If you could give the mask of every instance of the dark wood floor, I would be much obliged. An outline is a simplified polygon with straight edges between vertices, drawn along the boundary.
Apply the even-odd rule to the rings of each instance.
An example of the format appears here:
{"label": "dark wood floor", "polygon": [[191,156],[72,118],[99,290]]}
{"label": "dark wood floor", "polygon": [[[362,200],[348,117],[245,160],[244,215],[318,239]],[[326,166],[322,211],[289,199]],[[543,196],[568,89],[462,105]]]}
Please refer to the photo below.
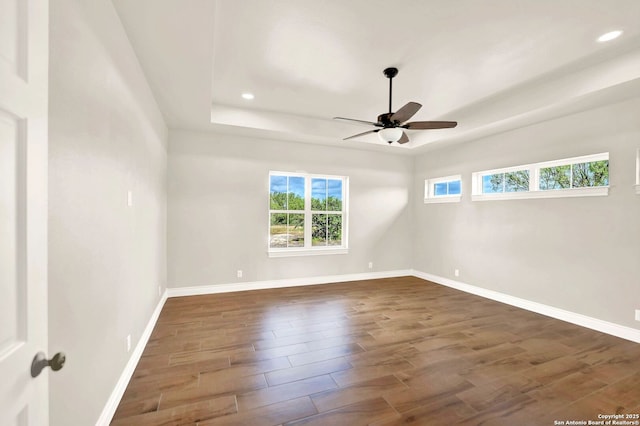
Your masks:
{"label": "dark wood floor", "polygon": [[598,415],[629,414],[635,422],[640,411],[640,344],[627,341],[411,277],[314,286],[176,298],[168,299],[143,355],[115,415],[112,425],[395,425],[400,424],[443,425],[553,425],[566,420],[601,420]]}

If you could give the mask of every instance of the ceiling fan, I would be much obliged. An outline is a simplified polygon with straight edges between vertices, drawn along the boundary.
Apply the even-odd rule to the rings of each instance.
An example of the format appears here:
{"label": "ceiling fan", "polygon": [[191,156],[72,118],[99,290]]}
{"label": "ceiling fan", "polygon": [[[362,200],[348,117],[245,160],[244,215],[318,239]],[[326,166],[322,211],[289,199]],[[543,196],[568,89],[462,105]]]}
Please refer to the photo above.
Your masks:
{"label": "ceiling fan", "polygon": [[397,142],[401,144],[409,142],[409,138],[403,129],[420,130],[450,128],[456,127],[458,122],[452,121],[424,121],[406,122],[423,106],[415,102],[409,102],[396,112],[392,112],[392,80],[398,73],[398,68],[390,67],[383,71],[384,75],[389,79],[389,112],[380,114],[377,118],[377,122],[373,122],[362,120],[339,117],[334,117],[334,119],[363,124],[369,124],[378,128],[344,138],[344,140],[352,139],[361,136],[372,133],[377,133],[381,140],[390,143]]}

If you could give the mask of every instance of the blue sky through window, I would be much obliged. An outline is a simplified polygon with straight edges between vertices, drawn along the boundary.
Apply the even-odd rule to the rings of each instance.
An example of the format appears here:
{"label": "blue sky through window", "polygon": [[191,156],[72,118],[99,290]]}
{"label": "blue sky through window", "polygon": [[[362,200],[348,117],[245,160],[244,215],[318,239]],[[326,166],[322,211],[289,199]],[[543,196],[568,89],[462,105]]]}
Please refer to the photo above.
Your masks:
{"label": "blue sky through window", "polygon": [[[501,184],[503,179],[504,179],[504,174],[499,174],[497,175],[486,175],[482,177],[483,188],[482,192],[485,193],[490,193],[503,192],[503,189]],[[500,176],[499,183],[500,181],[500,186],[494,190],[491,180],[493,176]]]}
{"label": "blue sky through window", "polygon": [[327,180],[323,179],[313,178],[312,181],[312,198],[320,200],[325,200],[327,195],[326,196],[327,190]]}
{"label": "blue sky through window", "polygon": [[451,181],[438,182],[434,184],[434,196],[461,195],[461,180],[453,180]]}
{"label": "blue sky through window", "polygon": [[287,193],[287,176],[272,175],[270,178],[270,193]]}
{"label": "blue sky through window", "polygon": [[270,175],[270,208],[284,210],[304,210],[305,184],[305,178],[297,176],[275,175]]}
{"label": "blue sky through window", "polygon": [[448,182],[448,194],[451,195],[457,195],[461,194],[461,184],[460,180],[454,180],[456,181],[452,181]]}
{"label": "blue sky through window", "polygon": [[304,177],[298,177],[294,176],[288,177],[286,176],[272,175],[270,179],[270,193],[292,193],[304,198],[304,190],[305,188]]}
{"label": "blue sky through window", "polygon": [[435,196],[442,196],[447,195],[447,184],[446,182],[442,182],[440,183],[436,183],[434,186],[434,190]]}
{"label": "blue sky through window", "polygon": [[[317,178],[311,178],[311,198],[324,202],[329,197],[336,199],[341,203],[343,198],[343,187],[342,180],[337,179]],[[279,193],[286,194],[294,194],[302,199],[305,197],[305,178],[300,176],[270,175],[270,193],[275,194]],[[327,206],[322,206],[317,209],[324,210]]]}
{"label": "blue sky through window", "polygon": [[328,195],[337,199],[342,200],[342,181],[340,180],[329,179],[328,182]]}
{"label": "blue sky through window", "polygon": [[299,196],[304,199],[304,193],[305,187],[304,178],[302,177],[298,177],[291,176],[289,179],[288,192]]}
{"label": "blue sky through window", "polygon": [[313,178],[312,181],[312,198],[323,200],[327,198],[327,196],[333,197],[339,200],[342,200],[342,181],[340,180],[331,179]]}

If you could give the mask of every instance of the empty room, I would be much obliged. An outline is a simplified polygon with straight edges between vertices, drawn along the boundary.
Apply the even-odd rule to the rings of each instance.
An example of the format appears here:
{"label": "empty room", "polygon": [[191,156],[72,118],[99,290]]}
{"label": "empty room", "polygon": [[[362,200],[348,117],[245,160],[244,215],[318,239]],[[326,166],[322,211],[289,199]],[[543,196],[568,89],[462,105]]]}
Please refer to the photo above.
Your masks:
{"label": "empty room", "polygon": [[399,0],[394,2],[374,0],[2,0],[0,10],[0,426],[177,425],[640,425],[640,3],[636,0]]}

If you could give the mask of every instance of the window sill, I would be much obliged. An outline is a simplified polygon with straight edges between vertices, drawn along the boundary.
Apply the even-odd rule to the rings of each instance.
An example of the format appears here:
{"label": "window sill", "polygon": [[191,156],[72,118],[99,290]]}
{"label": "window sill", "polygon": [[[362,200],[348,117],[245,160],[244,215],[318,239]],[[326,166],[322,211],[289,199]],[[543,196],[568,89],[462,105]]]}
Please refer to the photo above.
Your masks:
{"label": "window sill", "polygon": [[424,201],[425,204],[436,203],[449,203],[460,202],[461,200],[461,195],[457,195],[455,196],[445,196],[429,198],[425,198]]}
{"label": "window sill", "polygon": [[348,248],[316,248],[314,249],[277,249],[268,251],[268,257],[272,258],[279,257],[311,256],[318,255],[333,255],[348,254]]}
{"label": "window sill", "polygon": [[607,196],[609,191],[609,186],[604,187],[578,188],[556,190],[536,191],[514,192],[510,193],[488,194],[480,194],[472,195],[472,201],[483,201],[502,200],[525,199],[550,198],[586,197],[587,196]]}

